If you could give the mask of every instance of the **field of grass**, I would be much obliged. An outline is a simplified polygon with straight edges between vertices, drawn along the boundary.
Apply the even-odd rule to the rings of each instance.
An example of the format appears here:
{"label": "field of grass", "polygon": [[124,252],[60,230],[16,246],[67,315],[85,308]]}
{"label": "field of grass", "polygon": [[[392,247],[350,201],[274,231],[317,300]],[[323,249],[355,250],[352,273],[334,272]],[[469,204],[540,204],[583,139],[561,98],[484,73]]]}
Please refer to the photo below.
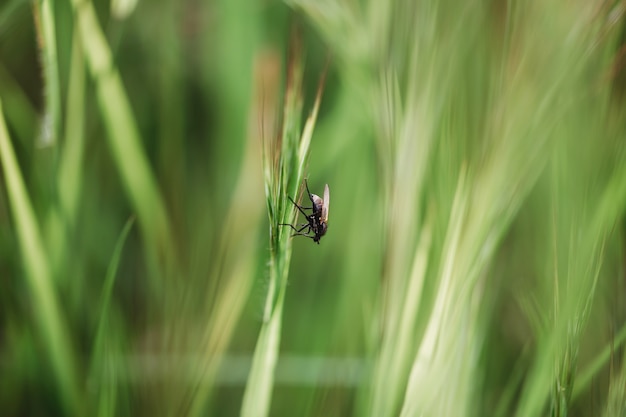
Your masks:
{"label": "field of grass", "polygon": [[[466,0],[270,0],[253,2],[240,0],[3,0],[0,5],[0,414],[4,416],[322,416],[326,417],[495,416],[626,416],[626,258],[624,216],[626,209],[626,3],[615,0]],[[330,187],[328,231],[318,245],[281,224],[305,221],[288,197],[309,205],[304,179],[315,195]]]}

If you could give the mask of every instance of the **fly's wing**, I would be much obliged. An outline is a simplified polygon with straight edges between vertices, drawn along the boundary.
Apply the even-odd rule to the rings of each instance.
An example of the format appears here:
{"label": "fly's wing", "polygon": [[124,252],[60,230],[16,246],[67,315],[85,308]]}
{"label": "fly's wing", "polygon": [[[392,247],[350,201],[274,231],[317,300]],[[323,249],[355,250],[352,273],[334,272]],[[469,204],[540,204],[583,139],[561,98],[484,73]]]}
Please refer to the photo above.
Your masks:
{"label": "fly's wing", "polygon": [[318,195],[314,194],[310,194],[310,196],[313,206],[313,214],[317,215],[321,215],[321,214],[323,207],[323,201]]}
{"label": "fly's wing", "polygon": [[328,184],[326,184],[324,190],[324,194],[322,212],[321,217],[324,222],[328,222],[329,206],[330,197],[329,194],[329,188]]}

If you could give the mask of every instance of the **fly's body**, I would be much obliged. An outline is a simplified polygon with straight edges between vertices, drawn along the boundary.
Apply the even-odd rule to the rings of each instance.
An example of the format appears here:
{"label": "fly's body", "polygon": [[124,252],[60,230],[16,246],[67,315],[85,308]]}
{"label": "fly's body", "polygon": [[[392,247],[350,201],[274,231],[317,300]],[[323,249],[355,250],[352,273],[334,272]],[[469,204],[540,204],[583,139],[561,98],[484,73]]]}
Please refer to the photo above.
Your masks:
{"label": "fly's body", "polygon": [[[329,201],[329,189],[328,184],[325,185],[324,192],[324,199],[310,192],[308,185],[305,179],[307,193],[312,204],[312,207],[302,207],[296,203],[289,197],[290,200],[307,219],[307,223],[303,223],[296,226],[289,224],[279,224],[285,226],[290,226],[295,232],[293,236],[303,236],[311,238],[315,243],[319,244],[321,237],[325,235],[328,225]],[[307,214],[304,210],[312,210],[312,214]]]}

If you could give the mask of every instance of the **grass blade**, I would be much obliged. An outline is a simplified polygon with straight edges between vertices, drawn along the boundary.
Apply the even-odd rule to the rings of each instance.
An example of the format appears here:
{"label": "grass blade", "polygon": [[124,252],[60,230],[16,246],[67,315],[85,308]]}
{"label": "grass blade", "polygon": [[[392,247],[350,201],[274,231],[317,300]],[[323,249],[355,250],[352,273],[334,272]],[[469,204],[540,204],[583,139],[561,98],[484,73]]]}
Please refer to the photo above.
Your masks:
{"label": "grass blade", "polygon": [[45,81],[44,85],[45,91],[44,96],[46,107],[46,112],[44,116],[40,140],[42,145],[51,145],[56,143],[60,128],[61,112],[61,96],[60,91],[57,54],[55,20],[52,0],[37,0],[35,11],[35,20],[37,24],[40,51]]}
{"label": "grass blade", "polygon": [[89,372],[88,382],[96,384],[94,390],[99,397],[97,401],[100,416],[115,415],[115,392],[117,385],[115,382],[115,375],[110,375],[115,367],[111,363],[111,358],[108,354],[107,346],[111,343],[105,336],[108,330],[110,321],[110,313],[112,293],[124,245],[131,229],[134,223],[134,218],[130,218],[127,222],[122,231],[115,246],[107,272],[102,291],[100,305],[100,318],[96,334]]}
{"label": "grass blade", "polygon": [[[73,36],[72,51],[65,124],[65,137],[61,147],[57,184],[57,190],[59,198],[59,204],[52,207],[47,220],[45,229],[50,265],[53,271],[61,271],[66,258],[69,245],[69,237],[74,232],[77,218],[79,199],[82,189],[83,178],[82,172],[85,143],[84,129],[85,119],[85,66],[78,32],[74,31]],[[68,278],[66,274],[60,273],[59,282]]]}
{"label": "grass blade", "polygon": [[167,265],[172,259],[172,236],[165,206],[145,153],[142,148],[140,134],[132,110],[117,69],[114,65],[109,46],[98,22],[92,1],[72,1],[85,56],[96,85],[99,104],[108,134],[108,142],[114,159],[118,167],[127,194],[137,213],[138,219],[150,256],[159,256],[165,258]]}
{"label": "grass blade", "polygon": [[32,304],[35,310],[37,324],[40,331],[56,377],[64,406],[69,414],[80,415],[81,403],[76,370],[69,336],[54,288],[46,254],[33,208],[30,202],[8,133],[2,110],[2,103],[0,100],[0,155],[10,204],[16,228],[22,260],[29,289],[33,300]]}
{"label": "grass blade", "polygon": [[65,141],[59,164],[59,195],[62,213],[65,219],[70,222],[75,221],[83,178],[81,174],[85,144],[84,126],[85,122],[85,76],[84,57],[78,32],[74,30],[72,42],[72,51],[65,126],[66,130]]}
{"label": "grass blade", "polygon": [[[251,372],[246,385],[241,412],[242,417],[265,416],[269,415],[275,368],[279,352],[283,305],[285,297],[291,254],[290,229],[280,227],[279,223],[288,223],[294,218],[295,208],[287,200],[286,195],[294,195],[302,181],[304,170],[309,153],[309,148],[321,99],[324,77],[320,83],[314,106],[301,134],[299,117],[302,105],[301,88],[303,69],[299,55],[293,55],[290,64],[283,125],[282,145],[278,139],[269,143],[270,149],[264,149],[265,186],[270,220],[270,283],[265,306],[264,319],[254,352]],[[295,54],[299,54],[298,46],[293,46]]]}

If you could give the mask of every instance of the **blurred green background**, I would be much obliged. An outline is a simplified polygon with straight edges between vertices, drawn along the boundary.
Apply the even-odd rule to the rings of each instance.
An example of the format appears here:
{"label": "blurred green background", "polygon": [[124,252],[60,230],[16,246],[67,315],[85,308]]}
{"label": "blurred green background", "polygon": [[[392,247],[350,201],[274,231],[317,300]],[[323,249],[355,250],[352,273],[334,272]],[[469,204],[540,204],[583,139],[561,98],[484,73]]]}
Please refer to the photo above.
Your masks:
{"label": "blurred green background", "polygon": [[[8,416],[68,415],[438,416],[624,415],[626,411],[624,238],[623,215],[626,202],[626,160],[623,91],[623,1],[555,1],[443,0],[207,1],[3,0],[0,4],[0,179],[0,414]],[[309,116],[322,73],[328,71],[304,172],[314,194],[329,184],[332,197],[328,232],[318,247],[307,238],[295,238],[277,344],[264,349],[259,337],[270,280],[270,236],[279,229],[268,221],[262,147],[280,143],[282,126],[304,127],[282,113],[289,74],[295,71],[289,49],[303,62],[302,118]],[[242,409],[244,394],[264,391],[249,373],[255,350],[279,354],[267,408]],[[276,155],[291,164],[286,152]]]}

